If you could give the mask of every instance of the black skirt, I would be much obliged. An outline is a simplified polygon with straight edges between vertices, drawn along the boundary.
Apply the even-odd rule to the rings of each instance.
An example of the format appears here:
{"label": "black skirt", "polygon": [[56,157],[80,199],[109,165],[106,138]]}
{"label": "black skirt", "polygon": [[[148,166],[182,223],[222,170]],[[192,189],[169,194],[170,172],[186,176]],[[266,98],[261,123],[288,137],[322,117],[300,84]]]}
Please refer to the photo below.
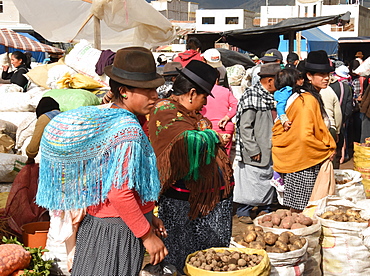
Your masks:
{"label": "black skirt", "polygon": [[181,273],[185,265],[185,258],[191,253],[213,247],[228,247],[230,243],[232,228],[232,201],[230,197],[219,202],[216,206],[207,216],[199,217],[194,220],[190,220],[188,216],[190,205],[188,201],[171,198],[165,196],[161,196],[159,202],[158,216],[162,219],[168,233],[168,237],[164,239],[164,243],[169,252],[165,259],[168,262],[176,266]]}
{"label": "black skirt", "polygon": [[99,218],[87,214],[81,223],[77,235],[76,247],[72,270],[72,275],[79,276],[131,276],[138,275],[142,266],[145,250],[141,240],[135,237],[133,233],[121,218]]}

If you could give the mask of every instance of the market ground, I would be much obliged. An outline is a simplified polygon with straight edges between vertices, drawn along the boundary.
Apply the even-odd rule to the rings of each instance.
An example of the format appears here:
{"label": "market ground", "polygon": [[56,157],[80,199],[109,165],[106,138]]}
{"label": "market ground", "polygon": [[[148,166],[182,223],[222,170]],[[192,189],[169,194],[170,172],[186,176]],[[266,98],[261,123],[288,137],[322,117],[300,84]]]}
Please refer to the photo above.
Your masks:
{"label": "market ground", "polygon": [[[246,225],[246,224],[239,222],[238,218],[234,215],[233,218],[232,231],[232,235],[233,237],[243,232]],[[345,163],[340,165],[340,169],[354,169],[353,158],[351,159]],[[147,253],[144,258],[144,261],[143,266],[144,266],[148,263],[150,259]],[[282,206],[278,205],[274,206],[275,209],[283,208]],[[253,218],[257,215],[254,213],[252,213],[252,218]]]}

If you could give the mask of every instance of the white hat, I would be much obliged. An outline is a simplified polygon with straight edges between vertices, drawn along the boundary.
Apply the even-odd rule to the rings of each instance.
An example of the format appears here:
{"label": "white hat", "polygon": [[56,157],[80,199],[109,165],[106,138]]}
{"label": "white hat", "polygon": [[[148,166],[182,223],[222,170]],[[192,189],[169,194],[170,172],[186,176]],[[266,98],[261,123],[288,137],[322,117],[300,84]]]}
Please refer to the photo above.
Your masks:
{"label": "white hat", "polygon": [[217,49],[213,48],[206,50],[201,56],[205,59],[207,64],[211,65],[212,67],[217,68],[222,66],[221,58],[221,54],[220,53]]}
{"label": "white hat", "polygon": [[349,69],[344,65],[343,65],[339,66],[339,67],[335,69],[335,74],[341,77],[348,78],[349,76]]}

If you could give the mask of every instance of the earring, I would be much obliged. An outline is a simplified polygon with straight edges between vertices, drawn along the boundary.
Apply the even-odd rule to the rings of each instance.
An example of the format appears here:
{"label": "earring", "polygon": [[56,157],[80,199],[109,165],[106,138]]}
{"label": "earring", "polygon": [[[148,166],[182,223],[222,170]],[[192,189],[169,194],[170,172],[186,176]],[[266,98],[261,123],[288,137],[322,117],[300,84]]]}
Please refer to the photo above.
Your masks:
{"label": "earring", "polygon": [[127,95],[125,94],[121,94],[121,96],[125,99],[127,99]]}
{"label": "earring", "polygon": [[192,99],[189,99],[189,103],[192,103]]}

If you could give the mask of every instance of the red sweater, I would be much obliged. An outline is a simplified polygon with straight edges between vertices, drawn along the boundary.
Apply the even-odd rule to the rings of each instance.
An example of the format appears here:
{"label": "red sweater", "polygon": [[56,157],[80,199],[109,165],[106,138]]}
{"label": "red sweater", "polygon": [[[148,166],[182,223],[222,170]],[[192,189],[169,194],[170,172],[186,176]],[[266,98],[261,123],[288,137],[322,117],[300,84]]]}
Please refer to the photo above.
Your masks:
{"label": "red sweater", "polygon": [[139,196],[137,192],[133,190],[128,189],[126,182],[122,187],[122,189],[117,189],[113,187],[109,193],[106,201],[97,206],[88,207],[87,211],[90,215],[101,218],[112,217],[121,217],[136,237],[139,238],[147,234],[150,229],[150,225],[144,214],[151,212],[154,208],[154,202],[149,202],[143,205]]}

